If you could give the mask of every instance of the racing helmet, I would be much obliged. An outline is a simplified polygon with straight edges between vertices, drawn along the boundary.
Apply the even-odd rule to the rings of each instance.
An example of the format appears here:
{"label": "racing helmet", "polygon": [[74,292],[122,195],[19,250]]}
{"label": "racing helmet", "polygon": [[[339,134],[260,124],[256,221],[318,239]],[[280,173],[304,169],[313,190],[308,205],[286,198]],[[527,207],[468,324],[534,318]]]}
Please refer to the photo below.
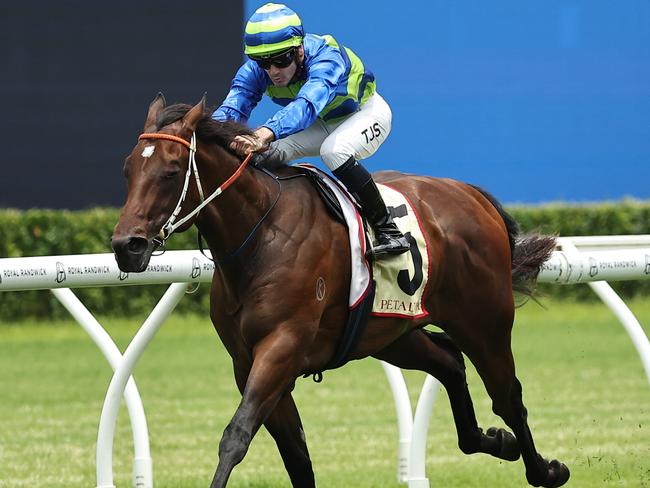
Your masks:
{"label": "racing helmet", "polygon": [[302,44],[303,39],[305,35],[301,20],[295,12],[283,4],[267,3],[256,10],[247,23],[244,36],[245,54],[251,57],[263,58],[272,56]]}

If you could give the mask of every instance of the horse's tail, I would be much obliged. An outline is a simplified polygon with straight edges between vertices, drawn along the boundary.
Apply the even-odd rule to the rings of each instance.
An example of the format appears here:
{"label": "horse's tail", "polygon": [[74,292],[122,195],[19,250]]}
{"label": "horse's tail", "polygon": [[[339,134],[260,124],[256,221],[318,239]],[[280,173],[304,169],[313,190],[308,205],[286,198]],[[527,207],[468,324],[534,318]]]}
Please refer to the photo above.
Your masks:
{"label": "horse's tail", "polygon": [[512,283],[513,291],[532,298],[535,291],[537,279],[543,263],[547,261],[556,245],[556,236],[542,235],[533,233],[520,236],[520,227],[513,217],[504,210],[502,205],[490,194],[481,188],[471,185],[478,191],[496,208],[504,222],[508,233],[512,259]]}
{"label": "horse's tail", "polygon": [[532,298],[536,287],[537,278],[544,262],[548,260],[552,253],[556,245],[556,240],[555,236],[532,234],[528,234],[517,239],[512,258],[512,277],[513,291],[520,293]]}

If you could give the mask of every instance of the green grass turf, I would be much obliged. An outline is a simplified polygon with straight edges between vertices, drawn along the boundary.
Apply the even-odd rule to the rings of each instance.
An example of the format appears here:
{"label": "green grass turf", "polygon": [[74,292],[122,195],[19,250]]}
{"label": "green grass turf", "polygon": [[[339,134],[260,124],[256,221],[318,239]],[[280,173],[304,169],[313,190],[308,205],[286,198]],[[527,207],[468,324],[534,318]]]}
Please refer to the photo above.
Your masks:
{"label": "green grass turf", "polygon": [[[635,349],[613,315],[603,305],[547,302],[547,311],[532,303],[519,310],[513,340],[519,378],[523,385],[531,429],[541,454],[563,460],[572,471],[568,487],[650,487],[650,390]],[[71,321],[34,323],[0,324],[0,487],[95,487],[94,457],[98,420],[110,375],[108,365],[82,329]],[[218,442],[239,401],[227,355],[206,317],[172,317],[163,327],[136,367],[135,376],[147,413],[156,487],[192,488],[208,486],[216,466]],[[302,416],[319,487],[396,487],[397,426],[392,398],[381,367],[375,360],[364,360],[326,374],[322,384],[300,379],[294,393]],[[527,487],[522,462],[506,463],[484,455],[465,456],[459,451],[447,396],[441,392],[433,410],[427,452],[427,471],[432,487]],[[262,429],[255,438],[244,462],[235,468],[229,486],[262,488],[290,486],[272,438]],[[132,443],[126,408],[121,407],[113,456],[116,486],[131,487]],[[468,380],[481,426],[504,425],[491,413],[490,402],[473,368],[469,367]],[[105,326],[123,350],[143,317],[132,320],[105,319]],[[414,406],[424,375],[410,371],[406,375]],[[632,308],[643,324],[650,324],[650,303],[633,301]]]}

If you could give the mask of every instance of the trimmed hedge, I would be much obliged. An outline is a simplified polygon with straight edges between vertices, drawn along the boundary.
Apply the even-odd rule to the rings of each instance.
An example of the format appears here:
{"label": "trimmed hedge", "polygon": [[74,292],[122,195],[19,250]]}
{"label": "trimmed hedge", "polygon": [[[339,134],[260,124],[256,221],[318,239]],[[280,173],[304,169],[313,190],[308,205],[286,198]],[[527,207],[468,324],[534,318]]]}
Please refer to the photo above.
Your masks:
{"label": "trimmed hedge", "polygon": [[[96,208],[82,211],[32,210],[0,210],[0,257],[11,257],[111,252],[110,237],[120,211],[112,208]],[[559,203],[533,207],[525,206],[511,206],[506,208],[520,224],[524,232],[534,231],[567,236],[578,235],[650,234],[650,202],[625,201],[582,205]],[[105,315],[146,315],[165,290],[167,286],[126,286],[76,290],[77,294],[93,313]],[[29,317],[66,317],[67,313],[50,292],[43,291],[0,293],[0,320],[6,321]],[[542,294],[573,299],[589,299],[595,297],[585,285],[563,287],[547,285],[539,287]],[[203,284],[195,295],[180,302],[178,309],[183,312],[208,313],[208,287]],[[168,243],[168,249],[193,249],[197,247],[195,230],[173,236]],[[615,284],[615,288],[627,297],[650,292],[650,282],[625,282]]]}
{"label": "trimmed hedge", "polygon": [[[650,201],[639,201],[628,199],[622,201],[587,204],[576,204],[556,203],[537,206],[511,206],[506,209],[519,222],[523,232],[535,232],[565,236],[612,235],[627,235],[650,234]],[[539,284],[539,297],[550,296],[575,300],[599,300],[587,284],[563,286],[548,284]],[[650,295],[650,281],[612,282],[612,287],[624,297],[629,298],[639,295]]]}
{"label": "trimmed hedge", "polygon": [[[9,257],[100,253],[111,252],[110,239],[120,211],[113,208],[97,208],[83,211],[67,211],[38,209],[25,211],[9,210],[0,210],[0,258]],[[166,290],[167,285],[151,285],[147,286],[124,286],[76,289],[75,293],[93,314],[120,316],[146,316]],[[45,317],[61,318],[69,316],[57,299],[48,291],[22,291],[6,293],[0,292],[0,320],[7,321],[28,317],[35,318]],[[177,309],[183,312],[207,313],[209,309],[208,284],[203,283],[191,299],[182,299]],[[173,236],[168,242],[167,250],[197,249],[195,230]]]}

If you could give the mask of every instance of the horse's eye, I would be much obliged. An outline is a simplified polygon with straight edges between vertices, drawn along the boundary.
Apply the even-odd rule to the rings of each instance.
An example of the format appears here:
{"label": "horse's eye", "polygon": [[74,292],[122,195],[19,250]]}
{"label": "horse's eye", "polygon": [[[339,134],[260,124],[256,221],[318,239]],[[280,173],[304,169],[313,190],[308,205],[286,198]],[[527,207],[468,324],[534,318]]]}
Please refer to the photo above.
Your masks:
{"label": "horse's eye", "polygon": [[169,170],[171,171],[164,172],[161,176],[165,179],[172,179],[179,175],[180,171],[181,170]]}

